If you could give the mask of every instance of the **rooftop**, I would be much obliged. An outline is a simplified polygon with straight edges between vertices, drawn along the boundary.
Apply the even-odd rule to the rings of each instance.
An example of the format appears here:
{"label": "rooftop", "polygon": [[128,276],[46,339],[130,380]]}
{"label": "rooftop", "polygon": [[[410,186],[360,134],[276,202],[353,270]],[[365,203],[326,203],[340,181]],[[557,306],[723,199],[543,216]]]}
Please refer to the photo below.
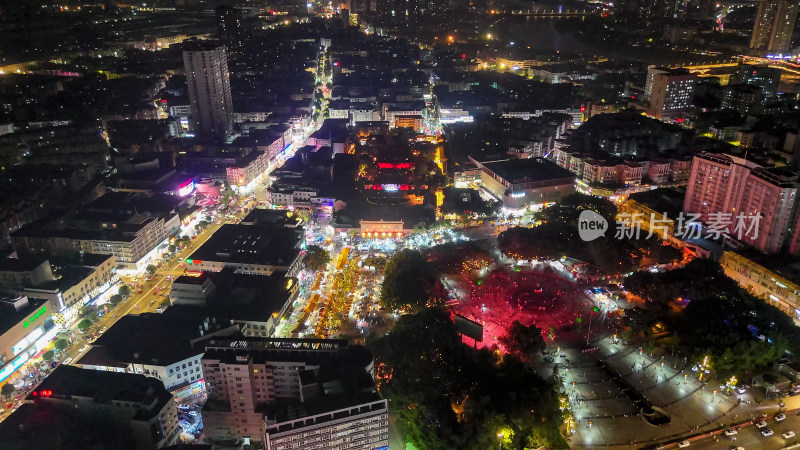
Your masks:
{"label": "rooftop", "polygon": [[249,225],[225,224],[187,259],[192,260],[204,260],[237,263],[245,263],[280,266],[289,266],[299,255],[303,232],[290,229]]}
{"label": "rooftop", "polygon": [[41,299],[34,299],[28,298],[28,305],[18,312],[14,312],[13,306],[5,303],[0,303],[0,336],[17,324],[26,319],[46,303],[48,301]]}
{"label": "rooftop", "polygon": [[255,225],[269,227],[269,226],[291,228],[297,228],[302,222],[302,218],[290,211],[255,208],[243,218],[241,222],[242,225]]}
{"label": "rooftop", "polygon": [[685,190],[673,189],[656,189],[654,190],[631,194],[629,198],[659,213],[666,213],[667,218],[676,218],[681,214],[685,195]]}
{"label": "rooftop", "polygon": [[212,275],[212,281],[216,288],[215,294],[209,303],[209,309],[211,314],[224,316],[229,319],[244,321],[266,322],[269,317],[279,314],[296,290],[297,279],[293,278],[284,278],[285,272],[276,272],[269,276],[241,274],[233,273],[233,269],[226,269]]}
{"label": "rooftop", "polygon": [[165,310],[163,314],[147,313],[123,316],[92,344],[93,348],[106,348],[106,353],[95,352],[89,359],[79,359],[78,364],[101,365],[98,357],[109,357],[108,363],[119,362],[149,364],[164,366],[195,356],[202,351],[192,348],[190,341],[201,337],[200,328],[204,326],[204,320],[209,319],[209,329],[204,333],[208,333],[231,326],[229,321],[209,317],[209,313],[203,308],[181,305],[173,305]]}
{"label": "rooftop", "polygon": [[62,364],[41,382],[34,392],[28,395],[27,400],[41,401],[39,393],[43,391],[52,391],[51,398],[60,399],[68,399],[72,397],[83,397],[93,399],[94,403],[110,403],[114,401],[122,401],[139,403],[143,406],[136,412],[136,418],[140,420],[146,420],[156,416],[166,403],[172,400],[172,395],[166,391],[162,382],[156,379],[142,375],[85,369]]}
{"label": "rooftop", "polygon": [[512,159],[497,161],[483,163],[484,167],[510,183],[515,184],[560,179],[573,178],[576,176],[569,171],[549,161],[539,158],[532,158],[530,159]]}
{"label": "rooftop", "polygon": [[32,257],[28,258],[0,258],[0,271],[19,272],[25,272],[33,270],[43,264],[48,263],[48,258],[44,257]]}
{"label": "rooftop", "polygon": [[129,422],[123,420],[119,417],[110,415],[105,411],[84,408],[80,409],[59,404],[35,405],[31,403],[25,403],[0,423],[0,433],[3,437],[2,448],[12,450],[55,449],[60,448],[96,448],[124,450],[139,450]]}
{"label": "rooftop", "polygon": [[40,284],[35,287],[38,289],[59,289],[62,293],[79,283],[83,281],[94,273],[95,269],[90,267],[76,266],[70,266],[59,269],[58,272],[59,277],[55,280]]}

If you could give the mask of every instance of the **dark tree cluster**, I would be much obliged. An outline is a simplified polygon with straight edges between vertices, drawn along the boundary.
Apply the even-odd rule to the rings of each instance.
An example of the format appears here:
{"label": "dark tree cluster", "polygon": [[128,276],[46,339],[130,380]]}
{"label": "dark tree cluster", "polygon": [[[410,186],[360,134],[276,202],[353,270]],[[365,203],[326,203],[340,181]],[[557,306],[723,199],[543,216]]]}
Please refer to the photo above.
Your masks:
{"label": "dark tree cluster", "polygon": [[492,262],[492,258],[489,252],[473,241],[440,244],[429,249],[427,253],[428,260],[439,272],[452,275],[488,267]]}
{"label": "dark tree cluster", "polygon": [[316,271],[323,270],[330,261],[330,255],[328,251],[317,245],[309,245],[304,256],[303,263],[307,270]]}
{"label": "dark tree cluster", "polygon": [[369,344],[375,353],[378,383],[382,395],[390,399],[390,408],[396,416],[403,435],[418,448],[434,449],[443,448],[476,449],[499,448],[498,434],[503,432],[503,448],[567,448],[559,430],[561,420],[556,393],[553,386],[535,374],[516,357],[508,355],[501,360],[489,350],[475,350],[463,344],[449,316],[439,308],[431,308],[414,315],[402,316],[391,333]]}
{"label": "dark tree cluster", "polygon": [[653,327],[657,323],[674,335],[673,341],[678,350],[695,358],[708,354],[715,369],[723,373],[749,373],[770,366],[788,350],[794,353],[800,350],[800,331],[793,324],[791,318],[775,307],[751,295],[739,287],[734,280],[728,278],[716,262],[708,260],[694,260],[683,268],[661,273],[638,272],[628,277],[625,282],[625,288],[646,300],[645,304],[628,312],[626,320],[632,331],[651,336]]}
{"label": "dark tree cluster", "polygon": [[[537,218],[542,224],[533,228],[512,228],[498,235],[498,244],[501,251],[507,255],[520,259],[555,259],[565,256],[590,263],[599,268],[603,272],[612,274],[629,272],[645,260],[661,263],[671,261],[680,257],[680,252],[662,244],[656,236],[646,239],[647,233],[642,231],[638,239],[619,239],[615,237],[616,206],[606,199],[580,194],[574,194],[540,212]],[[578,231],[578,219],[581,212],[588,209],[597,212],[606,219],[609,227],[604,236],[588,242],[581,240]]]}
{"label": "dark tree cluster", "polygon": [[442,303],[448,296],[439,279],[438,274],[433,265],[428,262],[420,252],[412,250],[402,250],[394,255],[386,264],[383,283],[381,287],[380,303],[384,307],[392,310],[407,308],[414,310],[426,307],[432,304]]}

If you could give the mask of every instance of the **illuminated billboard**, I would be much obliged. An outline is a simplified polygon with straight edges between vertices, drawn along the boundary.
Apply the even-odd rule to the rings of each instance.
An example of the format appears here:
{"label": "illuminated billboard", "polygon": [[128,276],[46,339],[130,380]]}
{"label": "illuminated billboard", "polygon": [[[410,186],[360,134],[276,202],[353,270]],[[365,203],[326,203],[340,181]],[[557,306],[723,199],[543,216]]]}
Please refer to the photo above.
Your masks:
{"label": "illuminated billboard", "polygon": [[183,197],[188,195],[192,193],[193,192],[195,187],[192,178],[178,186],[178,195]]}
{"label": "illuminated billboard", "polygon": [[28,353],[23,353],[18,357],[4,367],[0,372],[0,383],[7,378],[12,374],[27,361],[28,361],[29,357]]}

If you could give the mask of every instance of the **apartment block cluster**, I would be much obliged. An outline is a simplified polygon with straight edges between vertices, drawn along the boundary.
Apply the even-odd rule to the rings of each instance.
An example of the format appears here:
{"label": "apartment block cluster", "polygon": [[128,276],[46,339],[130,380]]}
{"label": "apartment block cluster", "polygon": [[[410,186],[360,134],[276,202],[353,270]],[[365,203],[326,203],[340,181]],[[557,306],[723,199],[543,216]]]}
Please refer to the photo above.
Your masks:
{"label": "apartment block cluster", "polygon": [[671,158],[647,160],[630,160],[610,157],[606,160],[598,160],[591,157],[578,154],[572,154],[563,149],[557,149],[553,151],[551,159],[559,166],[567,169],[578,177],[578,183],[584,190],[597,189],[603,189],[615,191],[619,189],[639,186],[645,183],[654,185],[685,184],[689,177],[691,166],[691,160],[682,160],[675,158]]}
{"label": "apartment block cluster", "polygon": [[161,195],[149,196],[143,193],[119,192],[108,192],[88,203],[76,206],[68,211],[50,215],[23,227],[10,234],[11,242],[17,254],[22,257],[38,255],[71,256],[81,253],[113,255],[120,269],[141,271],[155,254],[156,249],[181,230],[180,212],[185,200],[175,196]]}
{"label": "apartment block cluster", "polygon": [[[370,449],[388,446],[388,403],[378,395],[374,382],[374,364],[371,353],[364,347],[349,344],[343,340],[297,339],[214,338],[206,343],[202,361],[209,398],[202,412],[207,436],[212,439],[228,439],[246,436],[256,439],[265,435],[266,448],[274,450],[309,448],[359,448]],[[347,379],[341,378],[344,373],[349,374]]]}
{"label": "apartment block cluster", "polygon": [[182,429],[179,425],[177,407],[173,397],[159,380],[142,375],[89,370],[67,365],[60,365],[41,382],[26,398],[24,403],[0,423],[0,433],[3,437],[3,444],[12,448],[57,448],[64,445],[92,442],[103,448],[165,448],[179,443]]}
{"label": "apartment block cluster", "polygon": [[[156,380],[165,394],[179,400],[200,394],[208,396],[201,412],[206,440],[217,442],[246,439],[270,449],[345,448],[373,449],[388,446],[388,404],[377,392],[374,381],[374,364],[372,354],[364,347],[333,339],[282,339],[242,335],[242,322],[217,316],[207,316],[209,308],[181,305],[169,307],[163,314],[127,315],[93,344],[91,350],[75,364],[86,371],[108,373],[107,377],[145,377]],[[161,346],[166,338],[175,345]]]}
{"label": "apartment block cluster", "polygon": [[[767,253],[774,253],[786,248],[792,254],[800,253],[800,216],[797,203],[798,177],[793,172],[767,168],[740,157],[727,154],[703,153],[694,157],[692,170],[687,187],[683,210],[688,213],[697,213],[705,224],[711,221],[715,214],[742,215],[759,215],[758,232],[743,235],[743,242]],[[734,235],[735,220],[726,227],[729,234]]]}

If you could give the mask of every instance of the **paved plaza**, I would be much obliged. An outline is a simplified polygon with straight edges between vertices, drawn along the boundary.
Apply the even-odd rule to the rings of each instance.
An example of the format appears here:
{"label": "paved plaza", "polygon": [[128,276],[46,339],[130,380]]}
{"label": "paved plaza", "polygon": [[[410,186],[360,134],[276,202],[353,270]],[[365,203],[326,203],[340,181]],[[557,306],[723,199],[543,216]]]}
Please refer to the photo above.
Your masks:
{"label": "paved plaza", "polygon": [[[572,447],[597,447],[636,448],[674,440],[680,437],[741,422],[762,414],[774,414],[777,407],[773,405],[759,405],[754,402],[746,403],[753,398],[749,393],[728,395],[719,392],[719,379],[708,383],[698,380],[700,373],[691,371],[691,365],[669,354],[656,353],[651,354],[642,349],[625,344],[610,335],[591,342],[598,350],[585,354],[580,347],[551,349],[555,354],[554,361],[539,368],[546,374],[552,374],[562,385],[570,401],[573,413],[578,423],[575,434],[568,440]],[[664,411],[670,418],[669,424],[655,427],[640,416],[638,408],[624,391],[621,384],[613,380],[613,375],[600,366],[601,361],[652,405]]]}

